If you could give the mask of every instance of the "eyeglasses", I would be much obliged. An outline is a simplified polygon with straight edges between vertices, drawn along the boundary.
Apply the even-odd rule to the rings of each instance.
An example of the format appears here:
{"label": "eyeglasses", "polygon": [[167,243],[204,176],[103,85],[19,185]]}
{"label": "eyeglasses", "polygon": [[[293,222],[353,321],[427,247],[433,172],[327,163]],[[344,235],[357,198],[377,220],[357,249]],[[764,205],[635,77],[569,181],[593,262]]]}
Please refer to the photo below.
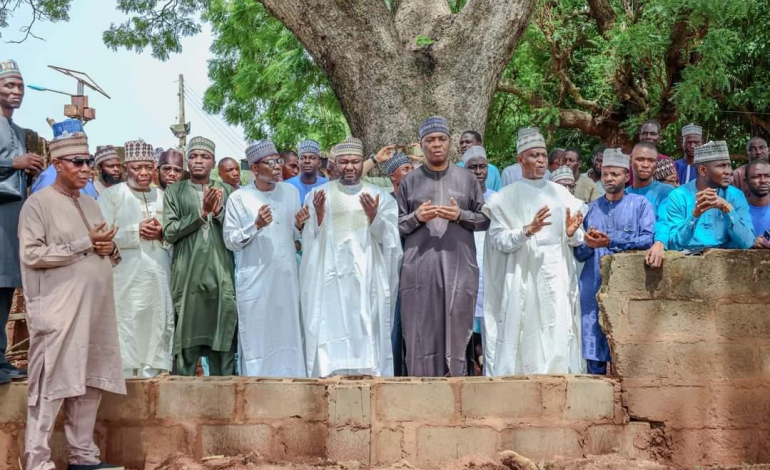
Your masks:
{"label": "eyeglasses", "polygon": [[284,159],[282,158],[278,158],[280,159],[262,160],[258,163],[262,163],[267,165],[268,167],[273,168],[284,164]]}
{"label": "eyeglasses", "polygon": [[94,159],[92,158],[75,158],[71,159],[61,158],[58,160],[66,161],[71,163],[76,167],[81,167],[85,164],[86,164],[90,167],[94,167]]}

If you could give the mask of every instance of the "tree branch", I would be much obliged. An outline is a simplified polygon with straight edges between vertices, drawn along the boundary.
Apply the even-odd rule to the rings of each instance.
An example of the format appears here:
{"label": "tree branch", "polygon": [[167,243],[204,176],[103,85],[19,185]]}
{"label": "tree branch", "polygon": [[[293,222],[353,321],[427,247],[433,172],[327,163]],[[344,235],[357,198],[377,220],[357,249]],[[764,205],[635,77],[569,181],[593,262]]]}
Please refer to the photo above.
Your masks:
{"label": "tree branch", "polygon": [[606,39],[608,39],[608,33],[614,26],[616,16],[609,0],[587,0],[590,15],[595,21],[601,35]]}

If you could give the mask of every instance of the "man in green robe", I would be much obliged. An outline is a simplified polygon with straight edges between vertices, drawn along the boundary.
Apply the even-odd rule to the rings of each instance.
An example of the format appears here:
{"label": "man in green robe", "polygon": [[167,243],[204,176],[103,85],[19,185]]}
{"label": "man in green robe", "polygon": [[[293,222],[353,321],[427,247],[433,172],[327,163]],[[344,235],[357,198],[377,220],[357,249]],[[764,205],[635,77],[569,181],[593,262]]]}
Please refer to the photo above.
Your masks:
{"label": "man in green robe", "polygon": [[199,357],[208,357],[211,375],[234,375],[235,365],[237,311],[234,288],[234,262],[232,253],[226,249],[223,237],[224,208],[231,189],[228,185],[210,180],[210,174],[215,164],[215,146],[213,142],[201,137],[194,137],[187,146],[188,169],[192,178],[167,187],[164,202],[164,239],[173,245],[171,286],[177,320],[174,341],[177,370],[180,375],[194,376]]}

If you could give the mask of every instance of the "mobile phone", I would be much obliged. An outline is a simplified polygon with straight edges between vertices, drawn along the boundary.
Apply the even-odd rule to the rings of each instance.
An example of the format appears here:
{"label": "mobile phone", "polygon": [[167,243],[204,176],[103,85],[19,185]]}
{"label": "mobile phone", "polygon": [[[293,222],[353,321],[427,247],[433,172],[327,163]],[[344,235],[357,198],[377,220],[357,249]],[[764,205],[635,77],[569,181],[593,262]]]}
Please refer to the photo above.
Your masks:
{"label": "mobile phone", "polygon": [[769,229],[764,232],[763,236],[766,240],[770,242],[770,229]]}

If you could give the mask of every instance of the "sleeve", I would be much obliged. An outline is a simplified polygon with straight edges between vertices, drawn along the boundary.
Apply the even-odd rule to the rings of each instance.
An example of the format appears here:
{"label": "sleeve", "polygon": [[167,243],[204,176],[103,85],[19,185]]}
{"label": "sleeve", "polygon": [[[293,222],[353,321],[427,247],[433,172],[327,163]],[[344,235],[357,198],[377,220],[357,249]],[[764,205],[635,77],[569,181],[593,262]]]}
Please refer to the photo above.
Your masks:
{"label": "sleeve", "polygon": [[653,242],[654,235],[655,217],[651,204],[645,198],[640,201],[639,212],[639,223],[638,221],[639,230],[637,234],[632,234],[629,239],[616,241],[610,240],[609,250],[614,253],[632,250],[642,250],[650,248]]}
{"label": "sleeve", "polygon": [[[581,262],[584,262],[593,257],[594,253],[594,249],[588,246],[584,242],[578,246],[574,247],[574,254],[577,260]],[[590,222],[588,219],[588,215],[590,215],[590,207],[589,209],[589,213],[584,219],[583,224],[583,228],[588,227]]]}
{"label": "sleeve", "polygon": [[693,216],[692,211],[688,211],[686,201],[677,191],[673,191],[669,196],[667,203],[666,215],[669,231],[669,245],[666,249],[680,250],[687,246],[692,240],[697,223],[697,219]]}
{"label": "sleeve", "polygon": [[31,187],[30,194],[32,194],[49,186],[55,181],[56,172],[48,169],[53,168],[51,164],[37,177]]}
{"label": "sleeve", "polygon": [[[570,210],[572,215],[578,212],[582,212],[585,221],[590,211],[590,206],[580,199],[570,194]],[[581,225],[570,238],[567,239],[569,246],[577,247],[583,244],[585,239],[585,230]],[[565,222],[566,220],[566,213],[565,215]]]}
{"label": "sleeve", "polygon": [[242,211],[240,201],[237,197],[228,199],[226,206],[223,229],[223,236],[226,247],[231,251],[236,252],[242,251],[245,246],[247,246],[258,232],[258,230],[254,222],[250,222],[244,227],[243,224],[245,217]]}
{"label": "sleeve", "polygon": [[[484,206],[484,211],[489,215],[490,223],[487,235],[487,239],[489,244],[498,251],[505,253],[512,253],[516,251],[526,244],[530,237],[525,236],[525,231],[523,227],[509,227],[503,217],[498,205],[494,202]],[[492,201],[495,201],[496,197],[492,197]]]}
{"label": "sleeve", "polygon": [[312,203],[315,193],[315,188],[306,195],[305,201],[309,212],[309,217],[304,226],[302,233],[302,251],[306,252],[308,247],[313,243],[320,229],[317,222],[317,216],[314,204]]}
{"label": "sleeve", "polygon": [[506,167],[503,171],[501,177],[501,188],[509,185],[513,183],[512,179],[513,165],[512,166]]}
{"label": "sleeve", "polygon": [[222,209],[218,215],[212,217],[212,221],[220,224],[224,224],[225,214],[226,212],[227,202],[232,194],[233,191],[232,188],[229,184],[220,183],[215,186],[223,190],[223,199],[221,205]]}
{"label": "sleeve", "polygon": [[[292,186],[293,190],[291,194],[294,199],[293,210],[294,217],[303,207],[302,203],[299,199],[299,195],[298,190]],[[301,241],[302,233],[296,226],[295,220],[293,218],[292,222],[293,234],[293,241],[297,242]],[[307,225],[308,221],[305,222]]]}
{"label": "sleeve", "polygon": [[748,249],[752,247],[754,243],[755,237],[753,225],[747,200],[740,190],[731,191],[733,194],[728,201],[734,209],[725,216],[729,219],[728,232],[730,239],[728,246],[731,248],[744,249]]}
{"label": "sleeve", "polygon": [[121,249],[135,249],[141,247],[139,223],[124,225],[117,224],[117,213],[120,196],[119,189],[112,190],[105,191],[97,201],[105,221],[108,227],[114,225],[118,227],[118,231],[113,240],[116,245]]}
{"label": "sleeve", "polygon": [[416,217],[416,208],[414,211],[410,211],[408,182],[404,180],[399,186],[397,197],[399,219],[398,220],[399,230],[400,236],[405,237],[410,234],[422,224]]}
{"label": "sleeve", "polygon": [[670,231],[667,217],[668,197],[666,197],[659,205],[657,211],[654,229],[654,242],[658,242],[663,243],[664,249],[668,249]]}
{"label": "sleeve", "polygon": [[86,253],[92,252],[92,243],[88,235],[68,243],[56,244],[46,244],[44,224],[40,211],[39,203],[35,200],[30,200],[23,206],[20,217],[19,230],[20,252],[21,263],[30,268],[37,269],[43,269],[63,267],[74,264],[83,259]]}
{"label": "sleeve", "polygon": [[470,231],[486,231],[490,225],[490,220],[481,210],[484,204],[484,196],[480,186],[474,179],[473,190],[470,197],[468,209],[460,209],[460,217],[458,221],[459,225]]}
{"label": "sleeve", "polygon": [[370,230],[374,239],[382,246],[387,242],[390,235],[398,232],[398,209],[396,203],[391,196],[380,192],[380,205],[376,216],[370,226]]}
{"label": "sleeve", "polygon": [[206,222],[197,210],[185,215],[181,214],[181,203],[179,195],[178,187],[171,186],[165,193],[164,198],[164,236],[168,243],[174,244],[199,230]]}

